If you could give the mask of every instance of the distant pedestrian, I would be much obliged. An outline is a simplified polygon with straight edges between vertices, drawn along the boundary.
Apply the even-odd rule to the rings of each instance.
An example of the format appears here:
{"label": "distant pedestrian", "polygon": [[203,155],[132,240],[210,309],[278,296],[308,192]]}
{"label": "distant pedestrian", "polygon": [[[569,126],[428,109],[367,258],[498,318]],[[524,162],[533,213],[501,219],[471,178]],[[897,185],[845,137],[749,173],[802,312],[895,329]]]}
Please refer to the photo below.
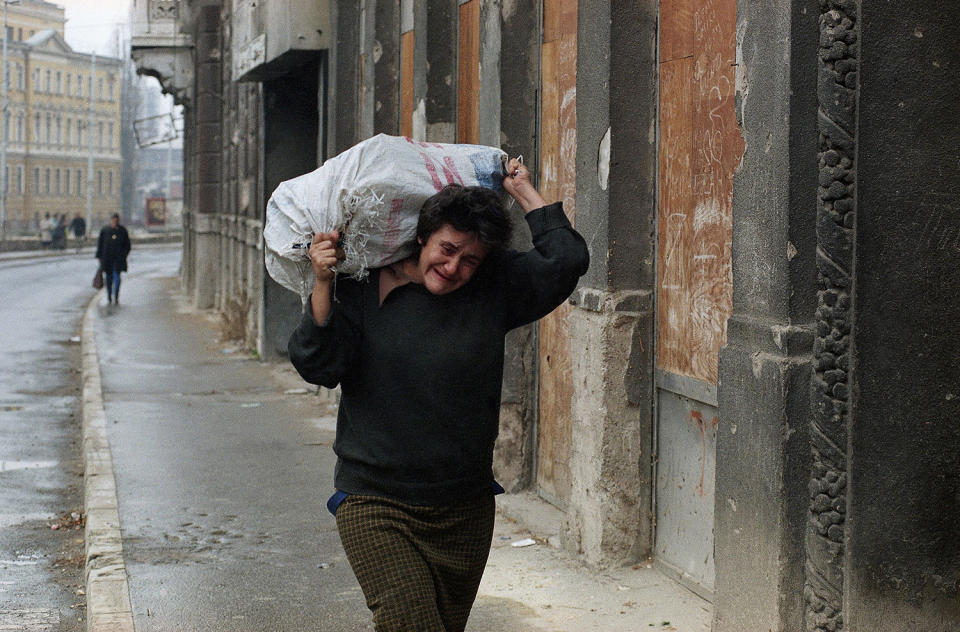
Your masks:
{"label": "distant pedestrian", "polygon": [[113,213],[109,225],[104,227],[99,234],[96,255],[104,274],[109,303],[118,304],[118,299],[121,276],[121,272],[127,271],[127,257],[131,249],[131,244],[127,230],[120,223],[119,214]]}
{"label": "distant pedestrian", "polygon": [[53,227],[52,234],[51,247],[55,249],[65,250],[67,245],[67,233],[66,218],[65,214],[56,214],[52,223]]}
{"label": "distant pedestrian", "polygon": [[40,238],[42,247],[46,249],[50,247],[52,240],[53,230],[56,225],[55,221],[51,218],[50,213],[46,213],[44,218],[40,225]]}
{"label": "distant pedestrian", "polygon": [[74,236],[76,244],[76,251],[79,253],[86,234],[86,222],[78,213],[71,222],[69,229]]}

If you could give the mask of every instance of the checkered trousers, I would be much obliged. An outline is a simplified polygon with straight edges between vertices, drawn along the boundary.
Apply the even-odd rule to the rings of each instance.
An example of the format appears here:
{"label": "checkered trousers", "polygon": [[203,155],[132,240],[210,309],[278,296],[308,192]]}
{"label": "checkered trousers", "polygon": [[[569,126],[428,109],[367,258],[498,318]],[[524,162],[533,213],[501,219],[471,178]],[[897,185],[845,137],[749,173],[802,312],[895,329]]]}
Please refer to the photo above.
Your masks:
{"label": "checkered trousers", "polygon": [[342,502],[336,512],[338,530],[348,559],[364,593],[377,632],[463,632],[488,558],[494,525],[495,502],[491,495],[440,507],[423,507],[404,504],[387,498],[350,495]]}

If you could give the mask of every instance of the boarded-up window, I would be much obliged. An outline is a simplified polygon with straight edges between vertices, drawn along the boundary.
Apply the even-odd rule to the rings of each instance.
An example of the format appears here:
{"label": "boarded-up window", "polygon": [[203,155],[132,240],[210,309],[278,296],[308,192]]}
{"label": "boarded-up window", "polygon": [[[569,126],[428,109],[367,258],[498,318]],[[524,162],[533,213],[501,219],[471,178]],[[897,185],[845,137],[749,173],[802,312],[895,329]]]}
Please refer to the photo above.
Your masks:
{"label": "boarded-up window", "polygon": [[732,309],[731,243],[732,239],[732,190],[734,171],[742,156],[743,145],[734,111],[735,39],[736,2],[732,0],[676,0],[667,11],[661,11],[658,251],[658,365],[661,369],[716,384],[718,351],[726,339],[726,323]]}

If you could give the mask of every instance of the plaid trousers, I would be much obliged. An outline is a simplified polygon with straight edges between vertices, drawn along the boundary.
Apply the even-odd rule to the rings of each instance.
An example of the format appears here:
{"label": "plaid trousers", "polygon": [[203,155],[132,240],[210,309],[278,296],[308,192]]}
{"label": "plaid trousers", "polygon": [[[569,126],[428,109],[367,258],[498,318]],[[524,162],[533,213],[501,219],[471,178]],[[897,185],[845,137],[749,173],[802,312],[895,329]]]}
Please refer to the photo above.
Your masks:
{"label": "plaid trousers", "polygon": [[415,506],[380,497],[350,495],[342,502],[336,512],[336,522],[345,552],[365,596],[377,632],[463,632],[488,558],[494,526],[495,502],[492,495],[438,507]]}

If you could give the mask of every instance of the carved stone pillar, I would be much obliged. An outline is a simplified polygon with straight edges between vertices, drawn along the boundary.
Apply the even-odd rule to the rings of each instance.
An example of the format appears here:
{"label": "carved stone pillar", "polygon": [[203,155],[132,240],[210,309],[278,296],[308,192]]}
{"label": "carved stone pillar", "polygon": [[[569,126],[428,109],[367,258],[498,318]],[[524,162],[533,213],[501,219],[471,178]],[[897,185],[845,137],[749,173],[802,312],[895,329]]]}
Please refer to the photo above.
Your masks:
{"label": "carved stone pillar", "polygon": [[812,631],[834,632],[843,629],[844,546],[846,517],[848,430],[850,420],[850,376],[852,351],[851,320],[852,314],[851,297],[854,233],[856,222],[856,118],[859,36],[859,2],[855,0],[828,0],[821,3],[818,80],[819,179],[817,193],[817,261],[818,285],[814,351],[814,372],[811,382],[811,407],[810,438],[813,454],[812,472],[809,484],[810,503],[806,539],[806,580],[804,590],[806,628]]}

